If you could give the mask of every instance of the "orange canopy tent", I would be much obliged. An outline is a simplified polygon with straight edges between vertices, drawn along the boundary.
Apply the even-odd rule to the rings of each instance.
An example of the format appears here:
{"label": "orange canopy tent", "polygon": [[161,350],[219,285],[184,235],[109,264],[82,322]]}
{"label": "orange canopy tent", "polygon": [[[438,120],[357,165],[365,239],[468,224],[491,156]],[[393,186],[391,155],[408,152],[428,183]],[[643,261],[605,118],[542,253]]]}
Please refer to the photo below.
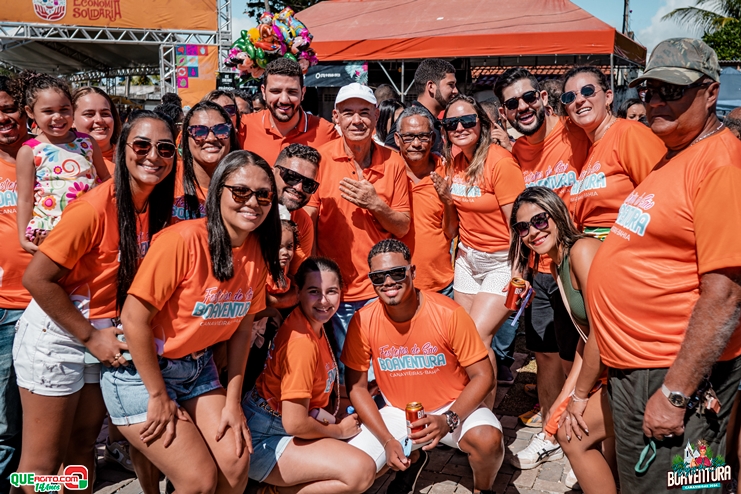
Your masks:
{"label": "orange canopy tent", "polygon": [[615,56],[630,64],[645,65],[646,49],[613,28],[567,0],[438,0],[326,0],[300,12],[297,17],[306,24],[314,37],[312,45],[321,61],[382,60],[404,60],[434,57],[444,58],[548,55],[600,55]]}

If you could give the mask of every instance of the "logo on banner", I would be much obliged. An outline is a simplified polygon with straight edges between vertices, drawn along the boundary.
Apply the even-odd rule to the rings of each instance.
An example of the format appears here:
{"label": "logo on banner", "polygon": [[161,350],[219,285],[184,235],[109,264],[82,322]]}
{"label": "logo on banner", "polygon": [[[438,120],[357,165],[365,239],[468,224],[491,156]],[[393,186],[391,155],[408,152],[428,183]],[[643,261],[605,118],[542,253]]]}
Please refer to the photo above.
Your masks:
{"label": "logo on banner", "polygon": [[66,14],[66,0],[32,0],[33,2],[34,10],[37,16],[43,20],[48,21],[57,21],[63,18]]}
{"label": "logo on banner", "polygon": [[684,451],[684,456],[676,455],[672,461],[672,470],[667,473],[667,489],[695,490],[719,488],[724,483],[731,481],[731,467],[725,463],[723,455],[714,455],[712,450],[704,440],[700,440],[694,446],[688,441]]}

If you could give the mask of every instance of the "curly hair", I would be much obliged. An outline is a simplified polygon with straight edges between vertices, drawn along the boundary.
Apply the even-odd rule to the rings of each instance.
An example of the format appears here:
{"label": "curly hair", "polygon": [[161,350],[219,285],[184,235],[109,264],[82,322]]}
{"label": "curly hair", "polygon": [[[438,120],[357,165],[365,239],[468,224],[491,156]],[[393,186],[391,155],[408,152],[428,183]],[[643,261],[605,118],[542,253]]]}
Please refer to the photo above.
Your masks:
{"label": "curly hair", "polygon": [[39,92],[44,90],[51,89],[58,91],[68,98],[72,105],[72,97],[70,89],[66,81],[47,74],[39,73],[32,71],[22,71],[16,78],[11,80],[10,86],[13,98],[20,103],[21,108],[28,107],[33,109]]}

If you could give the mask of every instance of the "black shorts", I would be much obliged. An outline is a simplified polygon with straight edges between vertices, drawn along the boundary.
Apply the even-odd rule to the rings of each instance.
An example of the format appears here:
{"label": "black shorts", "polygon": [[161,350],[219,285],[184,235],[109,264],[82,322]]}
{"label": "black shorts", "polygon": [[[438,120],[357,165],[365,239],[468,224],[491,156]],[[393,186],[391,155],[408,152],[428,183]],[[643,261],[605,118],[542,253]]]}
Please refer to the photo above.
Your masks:
{"label": "black shorts", "polygon": [[534,278],[533,285],[535,296],[531,304],[525,311],[524,318],[525,324],[526,346],[529,351],[544,353],[557,353],[564,360],[573,362],[576,350],[580,337],[563,303],[557,284],[551,274],[537,273]]}

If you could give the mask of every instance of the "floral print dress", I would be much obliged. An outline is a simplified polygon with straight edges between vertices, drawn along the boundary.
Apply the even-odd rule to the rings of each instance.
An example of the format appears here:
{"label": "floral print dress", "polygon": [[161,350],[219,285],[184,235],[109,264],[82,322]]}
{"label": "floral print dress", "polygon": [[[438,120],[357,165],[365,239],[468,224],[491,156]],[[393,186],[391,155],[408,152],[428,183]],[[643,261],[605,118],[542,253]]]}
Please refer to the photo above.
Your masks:
{"label": "floral print dress", "polygon": [[27,227],[27,236],[32,235],[35,230],[51,230],[59,220],[63,211],[69,203],[95,186],[97,177],[93,162],[93,146],[90,136],[75,132],[75,139],[70,143],[52,144],[30,139],[23,144],[32,148],[36,172],[35,176],[33,216]]}

